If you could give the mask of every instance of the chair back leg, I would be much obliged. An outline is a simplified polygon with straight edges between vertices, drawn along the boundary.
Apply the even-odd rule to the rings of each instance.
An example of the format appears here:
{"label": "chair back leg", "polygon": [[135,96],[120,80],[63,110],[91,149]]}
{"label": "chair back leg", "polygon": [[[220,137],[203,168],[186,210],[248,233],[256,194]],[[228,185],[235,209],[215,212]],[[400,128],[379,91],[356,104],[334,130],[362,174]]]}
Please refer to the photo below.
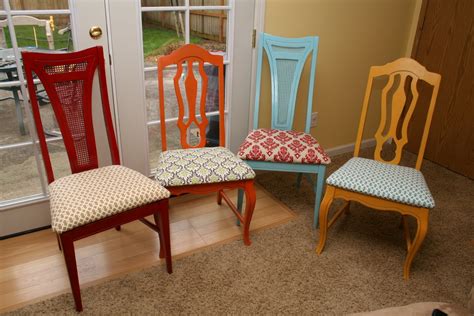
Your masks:
{"label": "chair back leg", "polygon": [[[314,229],[318,226],[319,216],[319,211],[321,202],[323,187],[324,186],[325,174],[326,166],[324,165],[320,165],[318,171],[316,175],[315,188],[314,186],[315,196],[315,205],[314,210],[313,225],[313,229]],[[300,173],[299,176],[301,175]]]}
{"label": "chair back leg", "polygon": [[160,241],[160,258],[164,257],[166,262],[167,271],[170,275],[172,272],[172,259],[170,243],[170,232],[169,219],[169,215],[168,206],[167,208],[162,209],[158,212],[154,214],[155,222],[158,218],[159,233]]}
{"label": "chair back leg", "polygon": [[[238,189],[237,205],[237,209],[241,214],[242,212],[243,202],[244,194],[244,190],[242,189]],[[237,217],[236,224],[238,226],[240,226],[240,221]]]}
{"label": "chair back leg", "polygon": [[253,180],[245,182],[245,186],[246,208],[244,216],[244,231],[243,236],[244,244],[248,246],[251,244],[250,238],[249,235],[250,224],[255,206],[256,202],[256,194]]}

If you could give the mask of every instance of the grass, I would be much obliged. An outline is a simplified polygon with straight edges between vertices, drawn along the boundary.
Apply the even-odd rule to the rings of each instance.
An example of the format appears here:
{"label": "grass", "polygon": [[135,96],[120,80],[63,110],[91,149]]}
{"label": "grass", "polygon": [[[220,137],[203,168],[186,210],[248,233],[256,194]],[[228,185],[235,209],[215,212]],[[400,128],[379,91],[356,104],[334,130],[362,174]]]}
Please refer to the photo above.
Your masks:
{"label": "grass", "polygon": [[[15,31],[19,47],[36,47],[34,34],[33,30],[33,26],[15,26]],[[69,33],[61,35],[56,32],[61,28],[56,28],[54,32],[53,31],[54,46],[56,50],[61,49],[67,48],[68,45]],[[38,47],[41,48],[48,49],[48,43],[46,37],[45,29],[42,27],[35,27],[36,31],[36,35],[38,42]],[[7,27],[4,28],[5,39],[8,49],[12,47],[11,43],[11,39],[9,31]],[[72,41],[71,41],[69,50],[72,50]]]}
{"label": "grass", "polygon": [[[168,29],[161,28],[154,26],[145,26],[143,29],[143,42],[144,56],[145,58],[150,56],[159,55],[163,54],[162,51],[168,45],[181,42],[184,43],[184,39],[177,37],[176,31]],[[191,36],[190,41],[195,44],[199,44],[202,40],[202,39],[198,37]]]}
{"label": "grass", "polygon": [[[165,53],[166,46],[179,43],[184,43],[184,39],[177,36],[176,31],[155,26],[144,26],[143,31],[143,42],[144,56],[145,58],[150,56],[161,55]],[[33,30],[33,26],[15,26],[15,30],[19,47],[36,47],[35,43]],[[58,27],[53,33],[54,43],[55,49],[60,49],[67,48],[69,36],[69,32],[62,35],[57,33]],[[44,28],[40,27],[36,27],[36,31],[39,49],[40,48],[48,49],[48,44]],[[6,42],[8,47],[11,48],[11,41],[8,28],[4,28]],[[201,37],[191,36],[190,41],[195,44],[202,43]],[[72,50],[72,41],[70,44],[70,50]]]}

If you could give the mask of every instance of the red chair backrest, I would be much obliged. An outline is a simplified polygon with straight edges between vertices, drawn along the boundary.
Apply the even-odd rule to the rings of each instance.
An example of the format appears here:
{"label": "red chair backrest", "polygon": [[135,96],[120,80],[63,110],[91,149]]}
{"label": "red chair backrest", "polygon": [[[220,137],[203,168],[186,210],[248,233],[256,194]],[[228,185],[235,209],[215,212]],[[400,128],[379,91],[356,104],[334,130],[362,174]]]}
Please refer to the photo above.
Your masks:
{"label": "red chair backrest", "polygon": [[[204,63],[208,63],[218,68],[218,88],[219,132],[219,146],[225,146],[224,107],[224,70],[223,57],[218,55],[214,55],[199,46],[192,44],[187,44],[174,51],[170,54],[159,58],[158,63],[159,101],[162,147],[165,152],[167,148],[166,135],[165,110],[163,75],[163,69],[170,65],[176,65],[177,69],[174,79],[174,85],[178,106],[178,117],[177,124],[180,131],[180,140],[182,148],[198,148],[206,146],[206,130],[209,122],[206,116],[206,105],[208,81],[208,77],[204,70]],[[185,123],[185,107],[179,81],[183,72],[183,64],[192,70],[194,65],[197,65],[199,74],[201,78],[201,91],[199,101],[197,97],[198,84],[193,71],[188,71],[184,80],[184,84],[188,109],[188,117]],[[187,131],[194,122],[199,129],[200,135],[200,143],[194,146],[190,145],[187,136]],[[199,121],[196,115],[196,103],[199,102],[199,113],[201,120]]]}
{"label": "red chair backrest", "polygon": [[107,90],[103,51],[102,47],[98,46],[76,52],[60,54],[54,54],[30,52],[23,52],[22,56],[34,119],[49,184],[54,181],[54,175],[49,154],[34,85],[34,74],[40,80],[49,98],[64,141],[72,173],[76,173],[96,168],[98,167],[98,158],[92,116],[92,91],[94,74],[97,68],[99,78],[102,107],[110,151],[113,164],[121,164],[113,126]]}

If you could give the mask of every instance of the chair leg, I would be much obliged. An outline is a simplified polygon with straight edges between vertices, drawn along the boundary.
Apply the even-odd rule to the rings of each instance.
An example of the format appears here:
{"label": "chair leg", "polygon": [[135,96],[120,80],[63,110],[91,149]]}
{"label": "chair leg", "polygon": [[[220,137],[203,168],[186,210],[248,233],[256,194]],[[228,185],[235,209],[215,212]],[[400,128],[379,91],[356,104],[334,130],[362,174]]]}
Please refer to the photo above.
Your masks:
{"label": "chair leg", "polygon": [[313,229],[314,229],[318,226],[319,212],[321,202],[322,192],[324,184],[325,172],[325,168],[321,170],[316,174],[317,179],[316,179],[314,188],[315,194],[315,204],[313,222]]}
{"label": "chair leg", "polygon": [[331,204],[334,198],[335,191],[335,187],[328,185],[322,202],[319,214],[319,225],[320,233],[319,242],[316,251],[319,254],[321,254],[324,248],[327,236],[328,222],[328,215]]}
{"label": "chair leg", "polygon": [[163,259],[165,256],[165,249],[164,238],[160,229],[160,218],[158,213],[154,213],[153,215],[155,223],[155,224],[158,228],[158,233],[160,245],[159,256],[159,258]]}
{"label": "chair leg", "polygon": [[246,208],[244,216],[244,229],[243,236],[244,244],[248,246],[251,244],[250,238],[249,235],[250,224],[255,206],[256,202],[256,194],[253,181],[247,181],[245,185]]}
{"label": "chair leg", "polygon": [[76,309],[79,312],[83,310],[81,298],[80,287],[79,283],[77,267],[74,247],[73,240],[69,238],[63,234],[59,235],[60,236],[63,253],[68,274],[72,292],[74,298]]}
{"label": "chair leg", "polygon": [[217,204],[220,205],[222,204],[222,190],[219,190],[217,193]]}
{"label": "chair leg", "polygon": [[59,250],[62,251],[60,236],[59,234],[56,234],[56,237],[58,245]]}
{"label": "chair leg", "polygon": [[172,259],[170,243],[170,237],[169,216],[169,212],[167,207],[166,209],[162,209],[158,214],[159,218],[159,229],[161,233],[160,236],[160,245],[161,243],[161,239],[163,239],[163,243],[164,255],[166,261],[167,271],[170,275],[172,272]]}
{"label": "chair leg", "polygon": [[404,266],[404,279],[407,280],[409,276],[411,265],[414,258],[425,238],[428,228],[429,210],[424,208],[419,211],[415,216],[417,223],[417,229],[415,237],[408,251]]}
{"label": "chair leg", "polygon": [[303,175],[302,173],[298,173],[297,175],[296,186],[297,190],[301,189],[300,188]]}
{"label": "chair leg", "polygon": [[[242,189],[238,189],[237,206],[237,210],[238,210],[241,215],[242,213],[243,202],[244,194],[244,190]],[[240,226],[240,221],[237,217],[236,225],[239,226]]]}

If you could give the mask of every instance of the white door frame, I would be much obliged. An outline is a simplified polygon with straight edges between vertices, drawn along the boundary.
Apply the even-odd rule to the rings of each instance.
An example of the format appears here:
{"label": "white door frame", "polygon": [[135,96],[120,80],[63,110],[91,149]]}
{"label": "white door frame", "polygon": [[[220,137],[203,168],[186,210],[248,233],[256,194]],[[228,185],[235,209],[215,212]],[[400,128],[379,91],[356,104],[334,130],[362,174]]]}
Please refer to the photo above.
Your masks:
{"label": "white door frame", "polygon": [[259,33],[264,32],[265,18],[265,14],[266,0],[257,0],[255,3],[254,28],[255,36],[255,46],[252,53],[252,58],[251,81],[251,91],[250,98],[249,102],[250,106],[248,114],[248,122],[249,120],[248,128],[248,132],[251,132],[253,129],[253,124],[255,104],[256,82],[257,53],[257,48],[259,37]]}

